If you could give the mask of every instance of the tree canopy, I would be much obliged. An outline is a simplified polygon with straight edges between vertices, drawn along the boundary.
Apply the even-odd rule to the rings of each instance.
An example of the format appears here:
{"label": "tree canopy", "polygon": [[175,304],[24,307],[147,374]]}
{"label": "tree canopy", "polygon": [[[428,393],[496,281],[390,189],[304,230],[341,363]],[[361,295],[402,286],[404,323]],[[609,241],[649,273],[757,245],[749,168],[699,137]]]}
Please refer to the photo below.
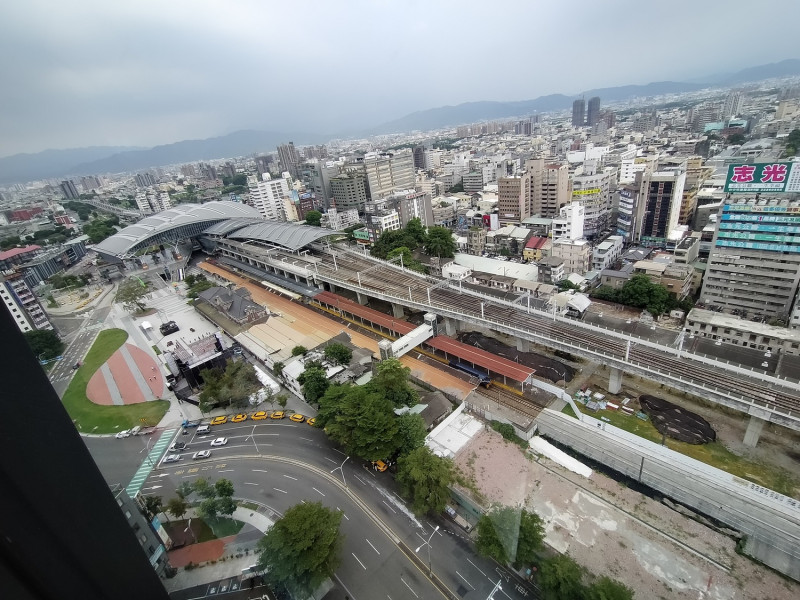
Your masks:
{"label": "tree canopy", "polygon": [[341,537],[339,531],[342,513],[325,507],[319,502],[298,504],[287,510],[283,517],[274,523],[265,536],[258,542],[259,560],[259,567],[267,573],[266,578],[274,585],[284,587],[297,597],[305,597],[315,589],[327,578],[332,576],[339,564],[339,552],[341,545]]}
{"label": "tree canopy", "polygon": [[320,227],[321,221],[322,214],[320,211],[312,210],[305,213],[305,220],[307,225]]}
{"label": "tree canopy", "polygon": [[410,499],[413,511],[418,514],[436,514],[443,511],[450,497],[449,487],[453,480],[453,469],[451,460],[434,455],[427,446],[422,446],[399,458],[396,480],[405,496]]}
{"label": "tree canopy", "polygon": [[397,450],[397,454],[401,456],[405,455],[422,446],[427,435],[427,428],[424,420],[419,414],[408,412],[397,417],[398,427],[399,431],[400,445]]}
{"label": "tree canopy", "polygon": [[398,359],[392,358],[380,362],[377,366],[373,377],[367,385],[368,388],[379,393],[389,400],[395,407],[412,406],[418,402],[418,394],[410,386],[408,380],[410,369],[402,364]]}
{"label": "tree canopy", "polygon": [[53,330],[30,330],[23,334],[34,355],[41,360],[49,360],[61,355],[64,348],[64,344]]}
{"label": "tree canopy", "polygon": [[584,597],[588,600],[633,600],[634,594],[632,589],[606,576],[602,576],[596,581],[588,587]]}
{"label": "tree canopy", "polygon": [[800,129],[795,129],[786,137],[785,141],[786,147],[785,145],[786,156],[792,156],[796,155],[800,146]]}
{"label": "tree canopy", "polygon": [[585,589],[582,583],[582,579],[585,571],[573,558],[566,554],[559,554],[545,560],[540,564],[538,580],[543,600],[572,600],[583,597]]}
{"label": "tree canopy", "polygon": [[347,346],[338,342],[333,342],[326,346],[324,350],[324,355],[327,360],[333,364],[345,366],[349,364],[352,359],[352,350]]}
{"label": "tree canopy", "polygon": [[317,363],[311,362],[306,363],[304,372],[298,377],[298,381],[302,387],[305,400],[310,403],[317,403],[326,392],[330,385],[325,368]]}
{"label": "tree canopy", "polygon": [[476,547],[481,554],[491,557],[504,564],[512,561],[516,568],[533,563],[543,546],[545,533],[542,519],[537,515],[526,510],[509,507],[495,507],[492,511],[482,516],[478,523],[478,537],[476,541]]}
{"label": "tree canopy", "polygon": [[387,260],[392,260],[402,255],[402,263],[403,267],[412,270],[425,273],[425,267],[421,262],[415,259],[410,249],[404,246],[397,247],[389,252],[386,257]]}
{"label": "tree canopy", "polygon": [[143,300],[149,290],[146,283],[138,278],[128,278],[119,285],[115,299],[116,302],[122,303],[125,309],[130,312],[144,311],[147,307]]}
{"label": "tree canopy", "polygon": [[205,412],[219,406],[227,406],[244,407],[249,405],[250,396],[260,390],[262,386],[257,377],[253,366],[248,361],[230,361],[224,370],[219,368],[205,369],[200,372],[204,385],[200,395],[200,409]]}
{"label": "tree canopy", "polygon": [[659,315],[679,307],[687,313],[694,306],[690,299],[678,301],[674,294],[670,293],[665,286],[653,283],[647,275],[643,274],[633,275],[619,290],[606,285],[600,287],[592,293],[592,297],[602,300],[607,300],[634,307],[645,309],[655,316]]}
{"label": "tree canopy", "polygon": [[444,258],[450,258],[454,257],[457,247],[450,230],[444,227],[429,227],[424,246],[425,253],[430,256],[438,256]]}

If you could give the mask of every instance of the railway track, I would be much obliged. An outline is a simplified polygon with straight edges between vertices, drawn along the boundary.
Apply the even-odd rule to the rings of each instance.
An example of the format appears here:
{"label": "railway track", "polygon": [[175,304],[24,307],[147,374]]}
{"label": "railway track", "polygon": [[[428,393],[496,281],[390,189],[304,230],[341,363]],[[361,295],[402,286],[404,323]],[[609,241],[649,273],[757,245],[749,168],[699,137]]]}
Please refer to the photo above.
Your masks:
{"label": "railway track", "polygon": [[601,362],[605,359],[635,365],[644,370],[684,381],[731,398],[738,399],[800,420],[800,405],[796,384],[763,383],[757,376],[748,376],[720,366],[710,365],[697,361],[686,351],[680,359],[672,349],[659,350],[634,341],[629,347],[629,340],[611,332],[603,333],[548,318],[539,314],[528,313],[524,307],[515,308],[466,290],[462,292],[450,287],[440,287],[431,290],[436,280],[426,276],[417,276],[386,263],[382,264],[349,252],[336,252],[336,266],[329,254],[319,253],[319,272],[331,279],[343,281],[353,287],[358,287],[428,306],[434,311],[439,308],[530,332],[546,345],[548,340],[570,346]]}

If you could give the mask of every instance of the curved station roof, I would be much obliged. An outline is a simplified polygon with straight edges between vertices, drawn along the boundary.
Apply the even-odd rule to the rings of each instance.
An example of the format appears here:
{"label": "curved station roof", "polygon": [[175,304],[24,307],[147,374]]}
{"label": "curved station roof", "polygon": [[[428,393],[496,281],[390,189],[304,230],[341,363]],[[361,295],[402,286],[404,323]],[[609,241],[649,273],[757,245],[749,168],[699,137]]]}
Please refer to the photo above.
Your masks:
{"label": "curved station roof", "polygon": [[263,219],[255,208],[240,203],[225,201],[213,201],[203,204],[183,204],[147,217],[132,225],[128,226],[96,245],[92,248],[102,255],[119,260],[133,257],[140,250],[159,243],[172,244],[180,240],[204,234],[240,240],[250,240],[267,242],[295,251],[312,242],[336,232],[324,228]]}

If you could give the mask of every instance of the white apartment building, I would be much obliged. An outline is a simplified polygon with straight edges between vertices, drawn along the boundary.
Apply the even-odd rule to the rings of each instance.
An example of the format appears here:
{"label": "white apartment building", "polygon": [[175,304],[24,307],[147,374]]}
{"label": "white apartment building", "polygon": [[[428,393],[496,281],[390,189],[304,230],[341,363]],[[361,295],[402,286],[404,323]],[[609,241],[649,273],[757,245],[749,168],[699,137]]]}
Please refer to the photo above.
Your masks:
{"label": "white apartment building", "polygon": [[395,210],[391,210],[380,214],[373,214],[368,216],[369,221],[368,228],[371,243],[375,243],[384,231],[392,231],[401,229],[400,214]]}
{"label": "white apartment building", "polygon": [[384,198],[392,194],[394,190],[399,190],[413,189],[415,184],[415,172],[413,158],[413,153],[409,150],[393,153],[384,153],[380,154],[372,152],[365,155],[363,162],[369,188],[370,198],[376,200]]}
{"label": "white apartment building", "polygon": [[323,214],[321,222],[322,226],[327,227],[333,230],[340,230],[356,224],[360,222],[358,211],[357,209],[352,209],[340,211],[333,207]]}
{"label": "white apartment building", "polygon": [[272,179],[268,173],[263,173],[261,182],[252,176],[248,182],[248,186],[250,194],[249,204],[257,209],[264,218],[276,220],[285,220],[284,203],[284,198],[290,198],[290,193],[288,183],[284,178]]}
{"label": "white apartment building", "polygon": [[584,207],[578,202],[573,202],[568,205],[561,208],[559,217],[552,220],[552,239],[578,240],[584,238]]}
{"label": "white apartment building", "polygon": [[624,236],[614,235],[608,237],[606,240],[597,245],[592,254],[592,262],[591,269],[595,271],[602,271],[612,266],[621,255],[624,247]]}
{"label": "white apartment building", "polygon": [[591,169],[587,169],[589,173],[573,177],[572,200],[579,202],[585,208],[584,235],[588,237],[593,237],[598,235],[609,226],[612,205],[610,192],[612,183],[616,177],[616,169],[608,168],[600,173],[593,173]]}

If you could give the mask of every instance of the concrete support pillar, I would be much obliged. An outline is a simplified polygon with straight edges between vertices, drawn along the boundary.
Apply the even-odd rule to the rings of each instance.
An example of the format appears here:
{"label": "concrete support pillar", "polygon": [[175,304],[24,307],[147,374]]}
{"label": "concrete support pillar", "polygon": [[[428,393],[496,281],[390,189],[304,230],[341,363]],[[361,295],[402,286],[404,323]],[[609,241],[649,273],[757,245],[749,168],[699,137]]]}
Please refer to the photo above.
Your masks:
{"label": "concrete support pillar", "polygon": [[530,352],[531,344],[529,340],[522,338],[517,337],[516,340],[516,349],[521,352]]}
{"label": "concrete support pillar", "polygon": [[329,289],[331,293],[336,293],[336,286],[332,283],[328,283]]}
{"label": "concrete support pillar", "polygon": [[443,321],[444,329],[444,333],[449,336],[455,336],[458,331],[458,321],[452,318],[446,317]]}
{"label": "concrete support pillar", "polygon": [[362,305],[366,305],[368,303],[369,297],[365,294],[364,294],[357,292],[356,294],[358,303]]}
{"label": "concrete support pillar", "polygon": [[395,303],[391,303],[393,317],[398,319],[404,317],[404,309],[403,305]]}
{"label": "concrete support pillar", "polygon": [[750,418],[743,441],[744,445],[751,447],[755,447],[759,439],[761,432],[766,421],[758,416],[752,415]]}
{"label": "concrete support pillar", "polygon": [[622,372],[620,368],[611,367],[610,371],[608,389],[609,394],[617,394],[621,391],[622,377]]}

